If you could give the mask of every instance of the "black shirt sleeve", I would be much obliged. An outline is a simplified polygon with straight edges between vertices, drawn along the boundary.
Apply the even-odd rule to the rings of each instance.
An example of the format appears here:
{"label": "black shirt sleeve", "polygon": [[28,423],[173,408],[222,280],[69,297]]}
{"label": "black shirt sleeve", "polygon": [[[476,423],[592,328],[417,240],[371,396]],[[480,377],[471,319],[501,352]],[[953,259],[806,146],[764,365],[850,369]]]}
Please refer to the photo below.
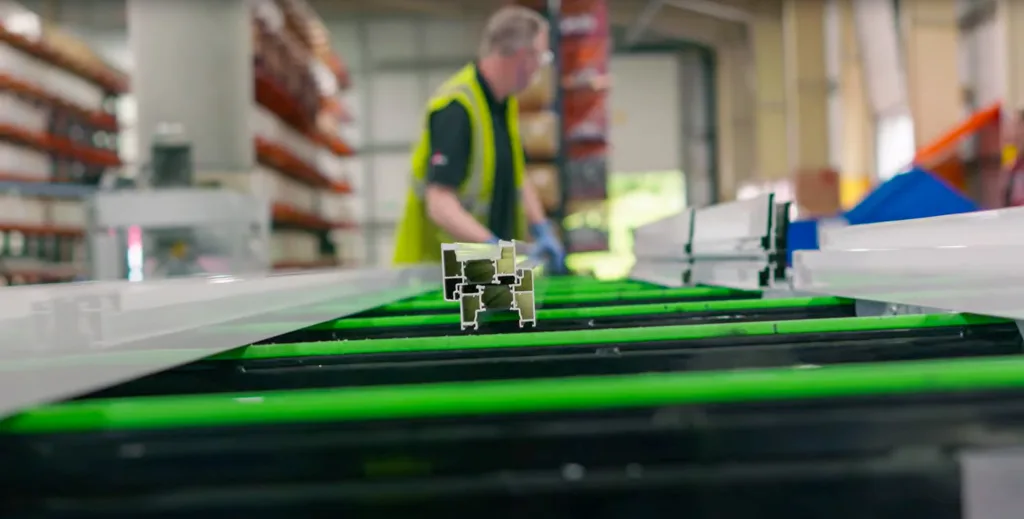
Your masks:
{"label": "black shirt sleeve", "polygon": [[431,151],[429,159],[428,183],[441,185],[452,188],[458,188],[467,177],[472,135],[469,113],[461,103],[453,100],[449,105],[433,113],[430,118],[430,139]]}

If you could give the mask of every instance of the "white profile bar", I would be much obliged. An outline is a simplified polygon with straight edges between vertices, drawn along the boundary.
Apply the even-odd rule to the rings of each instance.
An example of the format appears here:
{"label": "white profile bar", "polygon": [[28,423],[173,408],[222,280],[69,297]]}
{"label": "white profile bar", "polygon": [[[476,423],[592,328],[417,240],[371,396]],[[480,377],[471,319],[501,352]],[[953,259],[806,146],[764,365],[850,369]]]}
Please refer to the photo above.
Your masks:
{"label": "white profile bar", "polygon": [[795,252],[793,264],[793,282],[795,290],[876,301],[1019,319],[1024,319],[1024,270],[1020,267],[1024,254],[1024,207],[1001,210],[831,229],[823,234],[822,250]]}
{"label": "white profile bar", "polygon": [[[435,268],[426,267],[397,270],[386,269],[336,270],[311,273],[250,276],[222,276],[142,282],[104,282],[0,288],[0,417],[30,406],[75,396],[316,324],[366,310],[438,287]],[[113,353],[128,353],[132,362],[90,362],[91,356]],[[323,303],[332,303],[327,311]]]}

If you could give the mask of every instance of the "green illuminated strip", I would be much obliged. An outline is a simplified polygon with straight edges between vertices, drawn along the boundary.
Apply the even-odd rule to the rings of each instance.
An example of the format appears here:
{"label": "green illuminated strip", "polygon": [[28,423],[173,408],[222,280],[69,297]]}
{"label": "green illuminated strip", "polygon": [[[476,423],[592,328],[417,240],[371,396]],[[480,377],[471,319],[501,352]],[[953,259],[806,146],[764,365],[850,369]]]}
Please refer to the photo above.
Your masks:
{"label": "green illuminated strip", "polygon": [[[629,281],[627,282],[611,282],[602,284],[590,283],[576,285],[568,284],[559,284],[547,286],[543,283],[539,283],[535,290],[547,296],[560,294],[602,293],[612,291],[639,291],[643,290],[652,291],[663,290],[666,288],[649,284]],[[409,299],[414,301],[431,300],[439,300],[443,298],[443,293],[440,291],[434,291]]]}
{"label": "green illuminated strip", "polygon": [[248,360],[311,356],[406,352],[561,346],[580,344],[603,344],[704,339],[733,336],[763,336],[806,333],[824,333],[956,326],[1008,322],[1003,319],[960,314],[936,314],[875,317],[814,319],[772,322],[733,323],[634,328],[484,335],[462,335],[434,337],[327,341],[248,346],[217,355],[209,359],[230,360],[244,359]]}
{"label": "green illuminated strip", "polygon": [[[748,299],[717,301],[630,305],[583,308],[553,309],[543,309],[536,311],[539,321],[577,319],[588,319],[700,312],[717,312],[832,306],[853,303],[849,300],[831,297],[810,297],[808,298],[774,299]],[[314,330],[344,330],[374,328],[456,325],[460,324],[460,316],[456,314],[428,314],[418,315],[360,318],[346,318],[316,325],[310,328]],[[518,319],[514,312],[494,314],[489,320],[505,321]]]}
{"label": "green illuminated strip", "polygon": [[[829,297],[814,297],[810,298],[736,300],[564,309],[540,310],[541,320],[574,319],[712,311],[728,311],[782,308],[806,308],[850,304],[848,299]],[[173,349],[164,351],[108,352],[83,355],[70,355],[41,359],[0,362],[0,373],[33,369],[67,366],[84,366],[98,364],[123,364],[168,363],[178,359],[182,361],[201,355],[203,350]],[[313,329],[344,329],[395,326],[420,326],[458,324],[458,316],[450,314],[368,318],[347,318],[314,326]],[[301,328],[299,323],[275,322],[273,323],[220,327],[226,333],[252,333],[255,329],[281,333]],[[712,337],[722,333],[731,334],[750,334],[745,330],[737,332],[736,327],[749,327],[739,322],[730,328],[722,328],[730,325],[692,325],[688,327],[702,329]],[[236,352],[227,352],[213,359],[237,358]],[[498,313],[495,318],[516,318],[514,313]],[[623,330],[604,330],[620,338]],[[529,337],[534,334],[517,334],[513,337]],[[286,348],[294,345],[274,345],[273,348]],[[324,346],[340,344],[337,342],[325,342]],[[345,344],[364,344],[359,341],[350,341]],[[376,340],[373,344],[382,344],[381,340]],[[432,342],[436,339],[423,338]],[[261,354],[258,358],[267,358]]]}
{"label": "green illuminated strip", "polygon": [[0,423],[0,431],[8,433],[38,433],[98,430],[245,425],[502,414],[521,412],[557,412],[676,405],[768,401],[798,399],[1018,388],[1024,386],[1024,358],[998,358],[833,366],[814,369],[772,369],[517,381],[462,383],[249,394],[172,397],[148,397],[111,400],[80,401],[43,407],[20,414]]}
{"label": "green illuminated strip", "polygon": [[551,285],[564,285],[569,284],[573,285],[590,284],[605,284],[609,281],[603,281],[593,277],[583,276],[546,276],[540,280]]}
{"label": "green illuminated strip", "polygon": [[[670,289],[654,290],[634,290],[576,294],[553,294],[549,296],[545,296],[538,302],[547,305],[596,303],[620,300],[624,301],[648,299],[674,299],[712,297],[722,297],[736,295],[749,294],[751,298],[759,295],[754,292],[745,292],[724,288],[687,287]],[[458,302],[451,302],[440,300],[423,300],[421,301],[408,301],[392,303],[383,307],[385,311],[399,312],[440,310],[458,310]],[[325,307],[317,307],[317,311],[323,308],[327,312]]]}

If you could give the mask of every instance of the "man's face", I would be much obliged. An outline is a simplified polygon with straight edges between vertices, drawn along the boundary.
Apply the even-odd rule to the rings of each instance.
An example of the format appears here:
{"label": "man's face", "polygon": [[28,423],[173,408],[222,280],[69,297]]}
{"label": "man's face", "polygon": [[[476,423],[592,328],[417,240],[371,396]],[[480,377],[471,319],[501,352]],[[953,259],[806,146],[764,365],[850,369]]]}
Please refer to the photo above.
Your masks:
{"label": "man's face", "polygon": [[540,69],[550,63],[552,59],[552,54],[549,47],[549,37],[547,32],[543,31],[536,36],[531,47],[522,50],[518,60],[518,69],[516,75],[515,93],[520,92],[529,86]]}

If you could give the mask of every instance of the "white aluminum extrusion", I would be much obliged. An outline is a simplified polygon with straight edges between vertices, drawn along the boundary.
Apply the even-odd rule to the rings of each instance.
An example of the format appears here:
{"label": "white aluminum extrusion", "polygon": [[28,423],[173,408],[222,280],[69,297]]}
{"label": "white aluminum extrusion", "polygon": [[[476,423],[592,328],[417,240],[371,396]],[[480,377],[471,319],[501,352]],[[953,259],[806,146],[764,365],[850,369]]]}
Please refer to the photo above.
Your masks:
{"label": "white aluminum extrusion", "polygon": [[690,246],[693,230],[693,209],[686,209],[678,213],[634,229],[633,234],[633,252],[635,263],[630,273],[629,278],[665,286],[674,287],[684,286],[690,276]]}
{"label": "white aluminum extrusion", "polygon": [[666,287],[682,287],[686,285],[689,267],[678,262],[658,261],[645,261],[637,260],[630,272],[628,277],[633,280],[645,282]]}
{"label": "white aluminum extrusion", "polygon": [[693,228],[693,209],[687,209],[673,215],[634,229],[633,234],[633,246],[634,256],[639,260],[663,260],[688,261]]}
{"label": "white aluminum extrusion", "polygon": [[773,271],[764,261],[752,260],[735,260],[731,261],[696,261],[692,268],[692,279],[703,285],[725,287],[741,290],[758,290],[769,286],[773,283],[771,278]]}
{"label": "white aluminum extrusion", "polygon": [[636,229],[634,233],[634,255],[637,261],[630,274],[631,278],[667,286],[678,286],[696,284],[720,286],[747,290],[779,288],[789,289],[785,282],[784,247],[782,238],[788,221],[788,203],[775,203],[773,194],[767,194],[748,200],[727,203],[695,210],[688,210]]}
{"label": "white aluminum extrusion", "polygon": [[510,310],[518,313],[520,327],[536,324],[535,267],[532,262],[518,263],[515,241],[501,241],[497,244],[468,244],[464,243],[442,244],[442,282],[445,300],[460,302],[460,324],[462,329],[479,329],[479,313],[488,310]]}
{"label": "white aluminum extrusion", "polygon": [[[76,396],[325,321],[363,311],[438,287],[435,266],[397,270],[371,269],[241,277],[222,276],[143,282],[102,282],[4,288],[0,290],[0,418],[26,407]],[[102,362],[93,361],[113,353],[128,355],[132,361]],[[324,303],[332,303],[329,312],[323,310]]]}
{"label": "white aluminum extrusion", "polygon": [[793,269],[794,288],[801,291],[951,311],[981,314],[1024,320],[1024,270],[1020,267],[1024,254],[1024,207],[1001,210],[833,229],[823,234],[822,249],[817,251],[798,251],[794,254]]}
{"label": "white aluminum extrusion", "polygon": [[720,204],[696,210],[694,217],[692,245],[692,254],[695,259],[725,256],[731,259],[741,256],[756,259],[763,257],[765,252],[764,240],[770,236],[775,206],[773,194],[766,194],[751,199]]}
{"label": "white aluminum extrusion", "polygon": [[767,194],[752,199],[727,203],[700,209],[695,212],[691,248],[690,283],[748,290],[773,287],[783,273],[779,272],[779,255],[786,252],[777,250],[777,233],[784,232],[783,219],[789,217],[785,214],[786,204],[775,204],[773,194]]}

